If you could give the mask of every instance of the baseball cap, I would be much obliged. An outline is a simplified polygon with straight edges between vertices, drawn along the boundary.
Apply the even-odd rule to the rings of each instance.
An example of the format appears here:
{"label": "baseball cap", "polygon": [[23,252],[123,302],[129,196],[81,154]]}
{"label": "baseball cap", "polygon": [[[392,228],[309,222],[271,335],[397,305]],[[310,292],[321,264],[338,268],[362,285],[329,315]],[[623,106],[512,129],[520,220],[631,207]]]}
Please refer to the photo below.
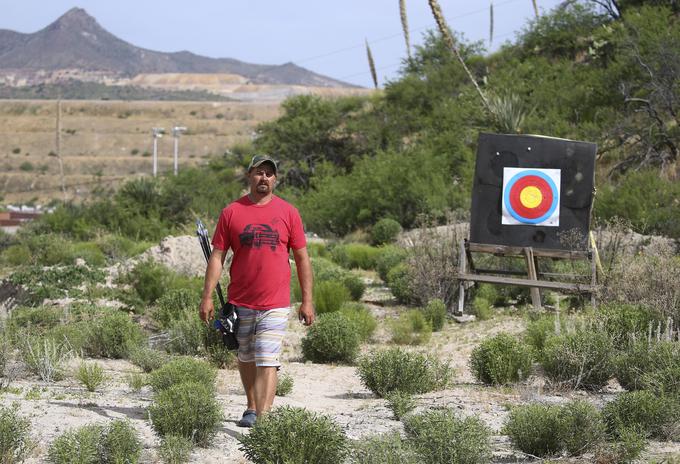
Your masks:
{"label": "baseball cap", "polygon": [[253,156],[247,170],[249,173],[252,168],[257,167],[267,162],[271,163],[274,169],[274,173],[277,174],[278,168],[276,161],[268,155],[258,155]]}

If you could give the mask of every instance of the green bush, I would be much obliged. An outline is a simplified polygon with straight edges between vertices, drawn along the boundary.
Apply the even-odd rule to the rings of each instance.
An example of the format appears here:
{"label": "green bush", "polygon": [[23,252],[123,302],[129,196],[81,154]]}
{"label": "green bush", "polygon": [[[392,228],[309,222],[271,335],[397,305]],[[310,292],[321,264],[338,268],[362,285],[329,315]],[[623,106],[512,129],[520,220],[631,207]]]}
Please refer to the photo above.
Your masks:
{"label": "green bush", "polygon": [[403,440],[398,432],[393,432],[382,435],[372,436],[361,439],[351,445],[350,460],[350,464],[418,464],[422,462],[415,452],[409,445],[407,441]]}
{"label": "green bush", "polygon": [[155,310],[152,312],[152,316],[161,328],[166,329],[170,327],[174,321],[180,320],[184,318],[186,314],[193,312],[197,313],[198,303],[200,299],[196,293],[186,289],[173,289],[161,296],[157,301]]}
{"label": "green bush", "polygon": [[349,290],[351,300],[355,301],[359,301],[362,297],[365,291],[366,286],[362,279],[358,276],[352,273],[348,273],[342,280],[342,284]]}
{"label": "green bush", "polygon": [[48,460],[55,464],[120,464],[125,463],[136,464],[139,460],[142,448],[139,434],[129,422],[124,420],[114,420],[105,426],[97,424],[92,424],[69,430],[56,438],[49,447],[48,454]]}
{"label": "green bush", "polygon": [[562,406],[559,413],[559,418],[560,426],[559,431],[562,447],[570,456],[579,456],[591,451],[601,444],[605,439],[605,427],[602,416],[598,409],[588,401],[580,400],[576,400],[568,403]]}
{"label": "green bush", "polygon": [[477,283],[476,289],[474,293],[475,297],[483,298],[492,305],[500,304],[504,304],[504,298],[498,290],[497,286],[490,284],[481,284]]}
{"label": "green bush", "polygon": [[73,353],[68,343],[56,341],[46,337],[35,336],[24,339],[21,346],[21,357],[28,367],[30,371],[36,374],[45,382],[52,382],[60,380],[64,377],[67,362],[73,357]]}
{"label": "green bush", "polygon": [[186,313],[183,318],[173,321],[168,329],[169,338],[164,348],[170,353],[193,356],[203,354],[206,347],[207,335],[207,330],[214,330],[211,326],[207,326],[200,318],[197,312],[193,313]]}
{"label": "green bush", "polygon": [[357,268],[367,270],[375,269],[377,264],[377,258],[380,253],[379,249],[366,244],[353,243],[335,245],[330,252],[331,257],[335,263],[347,269],[355,269]]}
{"label": "green bush", "polygon": [[446,306],[444,302],[440,299],[434,299],[429,301],[425,308],[422,309],[425,319],[429,322],[432,327],[432,331],[440,331],[444,326],[446,319]]}
{"label": "green bush", "polygon": [[452,373],[448,363],[442,363],[435,357],[405,351],[399,348],[392,348],[382,351],[374,352],[360,359],[358,369],[362,383],[374,393],[380,397],[384,397],[389,393],[396,390],[406,393],[415,394],[425,393],[446,387],[451,379]]}
{"label": "green bush", "polygon": [[556,455],[562,450],[563,446],[561,442],[560,427],[560,405],[530,404],[512,408],[503,429],[503,433],[509,436],[513,445],[523,452],[535,456],[543,457]]}
{"label": "green bush", "polygon": [[381,279],[387,283],[389,271],[396,266],[406,260],[408,252],[405,248],[393,245],[386,245],[379,248],[379,253],[376,259],[376,269]]}
{"label": "green bush", "polygon": [[213,389],[217,374],[216,369],[206,362],[186,357],[171,360],[163,365],[159,368],[151,372],[149,382],[155,392],[160,392],[180,383],[193,382],[201,384]]}
{"label": "green bush", "polygon": [[83,362],[79,367],[76,376],[78,380],[82,383],[89,392],[94,392],[98,387],[102,385],[106,378],[104,371],[100,364],[96,363],[87,364]]}
{"label": "green bush", "polygon": [[608,431],[613,437],[620,438],[620,430],[636,429],[644,432],[646,436],[662,440],[676,440],[680,439],[679,419],[680,415],[680,399],[660,396],[648,391],[624,392],[603,407],[603,415]]}
{"label": "green bush", "polygon": [[302,341],[302,351],[305,359],[315,362],[337,362],[352,363],[356,357],[359,350],[360,336],[354,323],[341,313],[333,313],[329,314],[321,314],[316,323],[309,327],[306,335]]}
{"label": "green bush", "polygon": [[103,458],[101,462],[109,464],[117,464],[138,463],[142,449],[142,445],[139,434],[132,424],[126,420],[114,420],[108,424],[104,431],[102,439],[103,443]]}
{"label": "green bush", "polygon": [[659,380],[663,380],[664,376],[660,373],[669,369],[680,369],[680,343],[667,341],[651,342],[644,339],[629,343],[617,356],[614,363],[615,375],[621,386],[628,390],[636,390],[646,388],[652,388],[657,391],[680,392],[680,383],[665,385],[663,383],[656,388],[651,384],[657,375]]}
{"label": "green bush", "polygon": [[[526,343],[534,348],[537,353],[542,353],[547,339],[556,334],[556,319],[554,315],[550,314],[541,314],[534,318],[529,320],[524,335],[524,339]],[[565,325],[563,319],[560,324],[560,331],[565,330]]]}
{"label": "green bush", "polygon": [[153,304],[164,295],[174,289],[186,288],[195,290],[197,293],[200,284],[195,282],[190,279],[181,277],[166,267],[149,260],[138,263],[135,267],[128,275],[121,278],[121,282],[130,284],[136,295],[143,303],[149,304]]}
{"label": "green bush", "polygon": [[0,257],[2,258],[2,262],[12,266],[18,266],[25,265],[31,262],[32,260],[31,250],[29,249],[27,245],[21,244],[15,244],[17,245],[12,245],[5,249],[0,253]]}
{"label": "green bush", "polygon": [[409,413],[414,410],[417,404],[412,395],[398,390],[394,390],[386,394],[385,398],[387,402],[387,407],[393,414],[396,420],[400,420]]}
{"label": "green bush", "polygon": [[392,242],[394,241],[402,230],[401,224],[393,219],[389,218],[383,218],[376,222],[372,227],[370,232],[372,245],[381,245]]}
{"label": "green bush", "polygon": [[478,381],[492,385],[503,385],[524,380],[530,375],[532,364],[532,349],[508,333],[501,333],[493,337],[486,339],[477,347],[472,352],[469,363],[471,370]]}
{"label": "green bush", "polygon": [[117,359],[126,358],[132,350],[141,345],[144,341],[145,337],[140,326],[132,320],[128,314],[113,310],[102,315],[100,319],[96,321],[95,328],[88,340],[85,350],[88,355],[95,357],[103,357]]}
{"label": "green bush", "polygon": [[48,461],[54,464],[98,464],[102,462],[101,449],[103,430],[102,425],[86,425],[63,433],[53,441],[48,450]]}
{"label": "green bush", "polygon": [[351,299],[350,291],[342,283],[335,281],[322,281],[315,284],[313,293],[314,305],[317,312],[319,314],[329,313],[338,311],[343,304]]}
{"label": "green bush", "polygon": [[347,440],[340,426],[335,423],[330,417],[310,412],[302,408],[284,406],[275,409],[263,417],[258,419],[248,435],[242,434],[238,436],[239,448],[249,460],[256,464],[264,464],[277,462],[295,464],[313,463],[318,464],[336,464],[342,462],[347,452]]}
{"label": "green bush", "polygon": [[491,430],[477,417],[459,418],[453,410],[449,409],[427,411],[421,414],[408,416],[404,422],[404,428],[408,438],[424,462],[435,464],[460,463],[486,463],[491,462],[492,455],[491,438]]}
{"label": "green bush", "polygon": [[193,448],[193,443],[185,437],[173,435],[166,435],[163,439],[159,448],[159,455],[164,464],[184,464],[189,462],[190,455]]}
{"label": "green bush", "polygon": [[638,339],[645,336],[651,326],[656,327],[660,320],[659,316],[652,310],[639,305],[624,304],[612,302],[604,304],[598,307],[592,317],[595,319],[612,338],[614,345],[618,348],[622,348],[631,343],[633,339]]}
{"label": "green bush", "polygon": [[133,348],[130,353],[128,359],[131,362],[140,368],[146,373],[150,372],[161,367],[164,364],[169,361],[169,356],[164,352],[147,347],[140,347]]}
{"label": "green bush", "polygon": [[614,346],[611,338],[606,332],[579,330],[575,332],[553,337],[548,339],[541,358],[541,363],[548,378],[552,381],[574,389],[579,388],[590,390],[597,390],[603,387],[613,375],[614,366],[613,361]]}
{"label": "green bush", "polygon": [[432,327],[430,323],[425,317],[422,311],[415,309],[402,312],[398,318],[390,321],[389,327],[391,332],[391,338],[392,342],[399,344],[418,345],[426,343],[430,340],[432,332]]}
{"label": "green bush", "polygon": [[597,462],[626,463],[626,464],[636,462],[637,459],[647,446],[647,438],[645,432],[637,428],[626,428],[618,431],[618,434],[614,441],[610,442],[605,446],[601,446],[597,451],[595,455]]}
{"label": "green bush", "polygon": [[73,257],[83,259],[88,265],[95,266],[104,266],[106,263],[106,257],[103,252],[96,243],[88,242],[76,242],[72,244],[72,249]]}
{"label": "green bush", "polygon": [[488,320],[492,318],[494,314],[492,304],[487,299],[480,296],[475,296],[472,303],[472,312],[477,319],[482,320]]}
{"label": "green bush", "polygon": [[402,262],[403,263],[398,264],[388,271],[386,282],[392,293],[398,302],[405,304],[408,304],[414,301],[415,295],[409,274],[409,268],[407,264]]}
{"label": "green bush", "polygon": [[67,296],[74,297],[82,296],[83,292],[81,286],[90,286],[104,281],[106,275],[102,270],[81,266],[68,265],[57,267],[25,266],[14,272],[9,277],[9,281],[16,285],[20,285],[28,291],[31,303],[36,304],[41,304],[45,298],[62,298]]}
{"label": "green bush", "polygon": [[11,464],[17,462],[23,462],[33,448],[34,444],[30,437],[30,420],[22,417],[18,413],[18,403],[10,407],[0,407],[0,459],[3,464]]}
{"label": "green bush", "polygon": [[209,446],[223,419],[222,405],[216,400],[214,393],[214,377],[209,382],[205,380],[183,382],[174,384],[163,389],[154,388],[158,393],[148,410],[153,429],[162,437],[170,435],[177,435],[191,440],[199,446]]}
{"label": "green bush", "polygon": [[277,384],[275,392],[276,396],[285,396],[291,393],[294,384],[293,377],[289,374],[285,373],[278,376]]}
{"label": "green bush", "polygon": [[41,331],[55,327],[67,318],[63,308],[48,306],[41,306],[36,308],[24,307],[20,307],[16,308],[11,312],[11,316],[9,320],[9,325],[13,330],[17,328],[30,328],[32,332]]}
{"label": "green bush", "polygon": [[351,303],[345,303],[340,310],[340,314],[344,315],[348,320],[354,324],[355,330],[359,335],[360,341],[364,342],[370,339],[377,327],[377,321],[368,308],[362,304],[353,302]]}

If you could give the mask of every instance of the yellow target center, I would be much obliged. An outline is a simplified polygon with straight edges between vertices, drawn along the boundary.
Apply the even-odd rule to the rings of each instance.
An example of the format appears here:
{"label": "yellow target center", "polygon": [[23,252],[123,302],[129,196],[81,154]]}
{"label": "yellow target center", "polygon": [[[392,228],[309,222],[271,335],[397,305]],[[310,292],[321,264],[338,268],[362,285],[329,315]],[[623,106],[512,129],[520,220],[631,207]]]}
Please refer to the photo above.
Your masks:
{"label": "yellow target center", "polygon": [[520,201],[525,207],[530,208],[535,208],[540,205],[543,198],[540,189],[534,186],[528,186],[523,189],[520,194]]}

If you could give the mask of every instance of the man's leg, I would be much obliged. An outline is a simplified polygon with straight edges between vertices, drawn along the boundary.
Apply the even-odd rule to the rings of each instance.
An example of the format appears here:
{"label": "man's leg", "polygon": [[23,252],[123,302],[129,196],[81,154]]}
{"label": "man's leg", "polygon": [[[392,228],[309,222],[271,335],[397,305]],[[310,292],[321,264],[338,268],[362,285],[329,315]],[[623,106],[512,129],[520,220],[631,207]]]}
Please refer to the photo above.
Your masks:
{"label": "man's leg", "polygon": [[257,369],[254,362],[245,362],[239,361],[238,364],[240,375],[247,399],[247,410],[257,410],[256,406],[257,402],[256,397],[256,378],[258,367]]}
{"label": "man's leg", "polygon": [[269,411],[271,409],[275,395],[277,383],[277,367],[264,366],[266,367],[256,367],[255,388],[254,387],[256,410],[258,416]]}

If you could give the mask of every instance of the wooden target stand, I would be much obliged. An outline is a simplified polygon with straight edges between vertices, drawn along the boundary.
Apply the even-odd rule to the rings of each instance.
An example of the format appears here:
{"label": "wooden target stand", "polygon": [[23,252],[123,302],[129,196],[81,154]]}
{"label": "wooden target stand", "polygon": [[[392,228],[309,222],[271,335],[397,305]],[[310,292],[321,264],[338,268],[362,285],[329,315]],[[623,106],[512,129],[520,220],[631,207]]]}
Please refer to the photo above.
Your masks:
{"label": "wooden target stand", "polygon": [[[587,250],[566,250],[473,243],[465,239],[461,243],[459,257],[459,295],[457,313],[453,316],[460,322],[465,322],[471,317],[464,315],[465,291],[476,282],[498,285],[510,285],[521,286],[530,288],[533,307],[537,310],[542,308],[540,289],[551,289],[563,292],[590,295],[591,303],[595,307],[595,291],[597,283],[597,268],[596,263],[599,259],[591,235],[591,243],[593,247]],[[591,276],[584,276],[543,272],[538,271],[538,257],[557,259],[585,260],[590,263]],[[525,257],[527,271],[520,271],[496,269],[485,269],[476,267],[473,258],[473,253],[485,253],[500,257]],[[576,278],[590,277],[590,284],[574,282]],[[545,280],[542,278],[569,279],[572,281]],[[526,275],[526,278],[510,277],[510,276]]]}

